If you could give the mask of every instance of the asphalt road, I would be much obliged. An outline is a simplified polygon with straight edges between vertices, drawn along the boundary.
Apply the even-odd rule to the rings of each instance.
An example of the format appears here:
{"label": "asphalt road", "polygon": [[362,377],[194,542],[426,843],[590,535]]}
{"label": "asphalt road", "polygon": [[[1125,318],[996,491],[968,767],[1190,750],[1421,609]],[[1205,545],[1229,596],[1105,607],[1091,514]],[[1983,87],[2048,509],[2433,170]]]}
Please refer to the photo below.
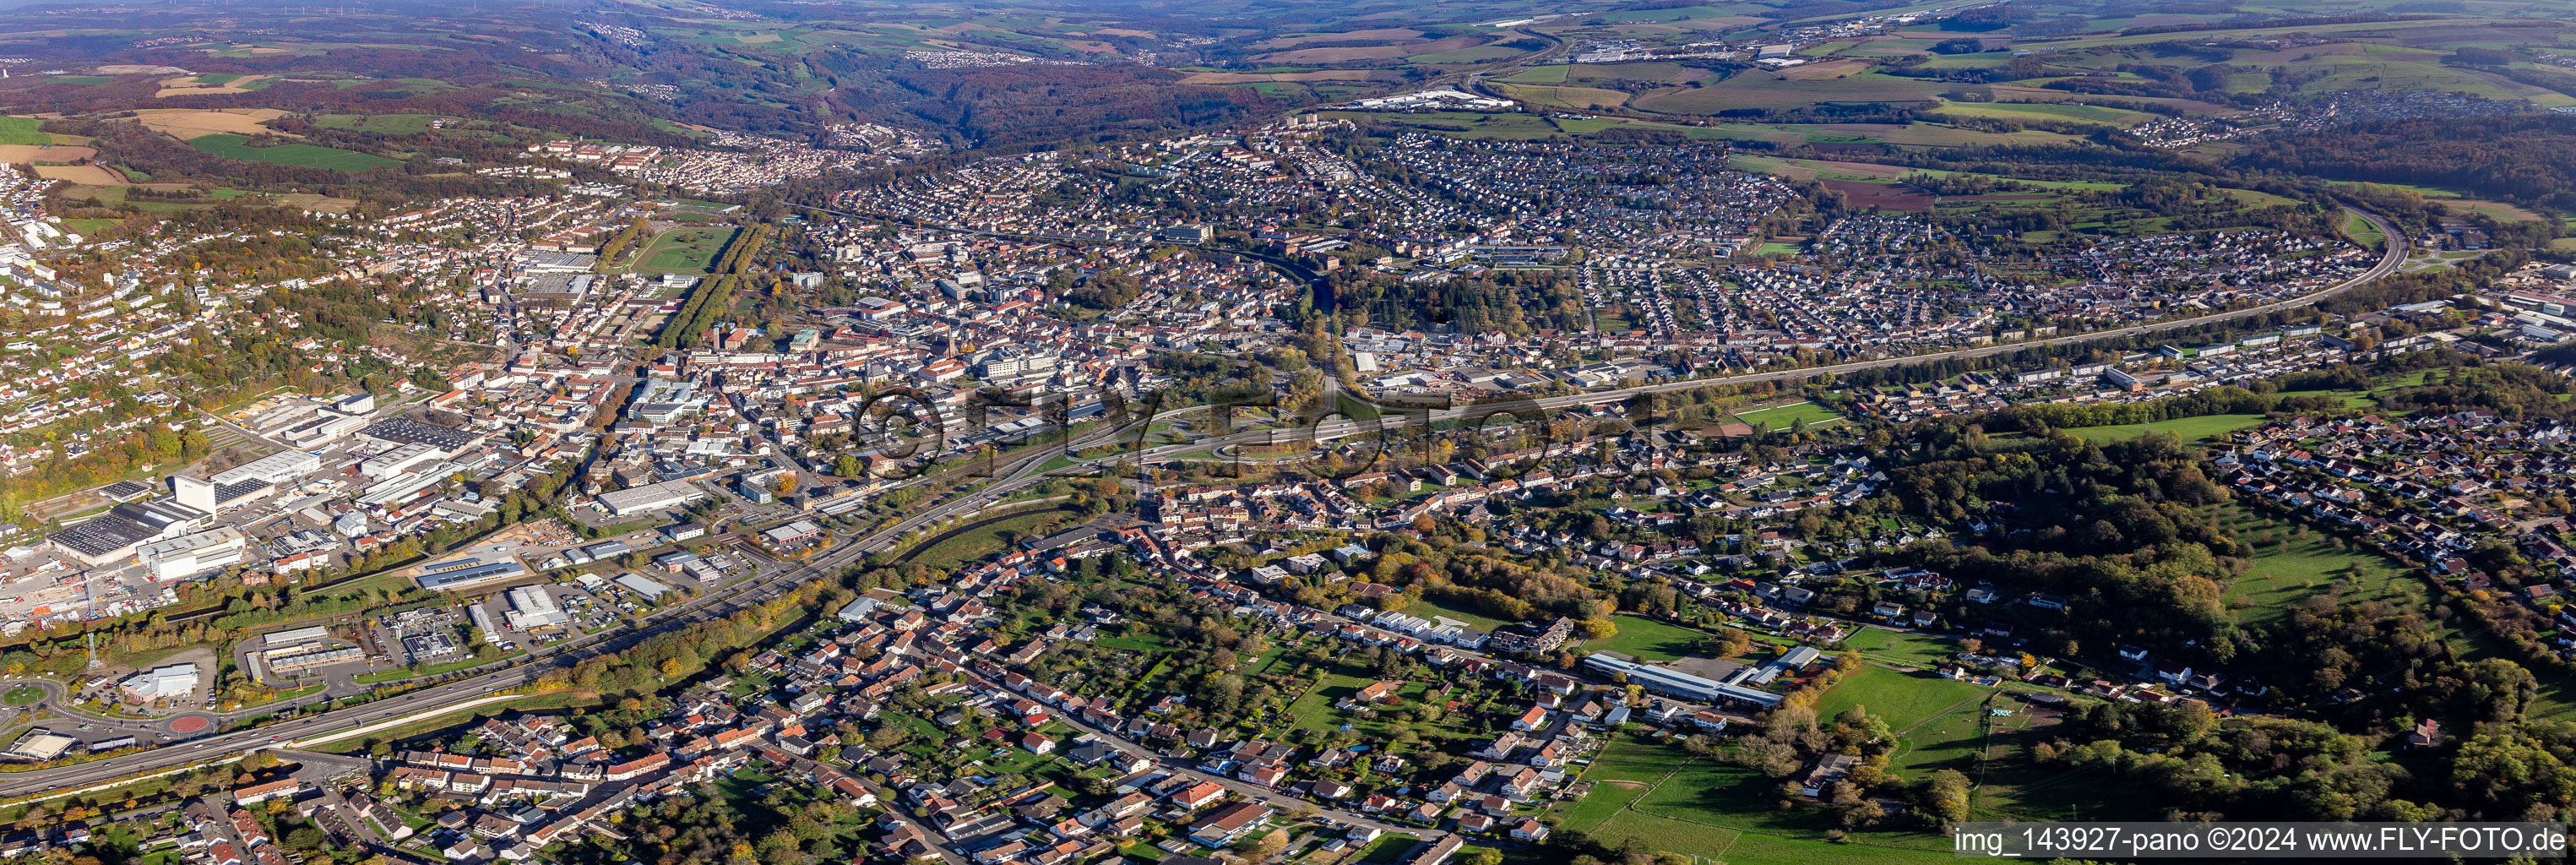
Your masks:
{"label": "asphalt road", "polygon": [[[1050,477],[1036,468],[1057,450],[1043,448],[998,463],[995,482],[981,490],[934,504],[878,532],[826,552],[804,565],[749,579],[648,619],[638,630],[598,635],[562,644],[522,665],[417,691],[390,700],[302,717],[255,729],[206,737],[101,761],[0,776],[0,796],[27,796],[246,753],[276,743],[346,730],[399,717],[436,714],[444,708],[531,681],[546,672],[627,648],[659,630],[710,620],[773,597],[794,586],[828,576],[867,553],[889,548],[912,532],[973,511]],[[1674,381],[1529,401],[1540,410],[1617,402],[1641,393],[1669,392],[1726,384],[1797,379],[1961,358],[1977,358],[2042,346],[2069,345],[2186,328],[2305,306],[2394,274],[2408,252],[2405,236],[2377,215],[2352,210],[2379,228],[2389,243],[2382,261],[2371,270],[2318,292],[2246,309],[2074,335],[2037,342],[1973,347],[1953,351],[1728,377]],[[1077,462],[1078,466],[1101,467],[1118,461],[1167,457],[1216,445],[1274,441],[1276,430],[1257,430]],[[1476,409],[1443,409],[1370,421],[1338,421],[1317,426],[1316,440],[1337,439],[1417,422],[1459,419]],[[1114,440],[1122,429],[1099,430],[1067,444],[1070,451]]]}

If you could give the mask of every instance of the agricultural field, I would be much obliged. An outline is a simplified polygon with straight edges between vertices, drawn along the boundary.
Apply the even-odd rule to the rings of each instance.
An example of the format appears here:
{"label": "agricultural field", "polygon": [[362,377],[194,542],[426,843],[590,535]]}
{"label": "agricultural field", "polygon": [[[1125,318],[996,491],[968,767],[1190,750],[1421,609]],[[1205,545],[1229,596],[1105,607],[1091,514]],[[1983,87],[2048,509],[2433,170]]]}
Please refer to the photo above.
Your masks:
{"label": "agricultural field", "polygon": [[1427,35],[1425,31],[1407,27],[1386,27],[1335,32],[1313,32],[1289,34],[1268,39],[1255,43],[1249,47],[1258,50],[1282,50],[1315,43],[1333,43],[1375,41],[1396,42],[1419,40]]}
{"label": "agricultural field", "polygon": [[2154,120],[2158,116],[2143,111],[2087,105],[2047,102],[1979,103],[1962,102],[1947,102],[1934,112],[1939,115],[2012,120],[2050,119],[2128,128]]}
{"label": "agricultural field", "polygon": [[1462,35],[1436,39],[1412,38],[1386,41],[1382,44],[1301,48],[1253,57],[1256,62],[1286,64],[1341,63],[1406,59],[1476,48],[1490,44],[1488,40],[1475,36]]}
{"label": "agricultural field", "polygon": [[1630,94],[1614,90],[1569,85],[1504,84],[1498,86],[1511,97],[1539,106],[1587,111],[1620,107],[1628,101]]}
{"label": "agricultural field", "polygon": [[320,168],[346,172],[354,172],[399,166],[399,161],[353,151],[300,143],[286,143],[263,147],[251,145],[254,139],[237,134],[221,133],[195,137],[187,142],[197,150],[222,157],[267,163]]}
{"label": "agricultural field", "polygon": [[[1536,108],[1570,111],[1622,110],[1678,116],[1729,114],[1732,122],[1713,127],[1718,137],[1842,151],[2067,142],[2054,130],[1988,132],[1948,125],[2015,122],[2127,129],[2159,119],[2157,113],[2118,106],[2156,103],[2196,118],[2235,115],[2246,109],[2229,98],[2273,90],[2315,98],[2344,91],[2441,92],[2531,103],[2546,108],[2576,105],[2576,96],[2456,62],[2463,48],[2556,50],[2555,30],[2499,17],[2228,28],[2122,34],[2121,28],[2224,23],[2226,16],[2158,13],[2131,16],[2078,10],[2038,13],[2053,25],[2082,21],[2078,34],[2029,43],[2011,28],[1965,33],[1927,22],[1884,36],[1846,38],[1801,47],[1809,62],[1785,68],[1709,73],[1670,61],[1536,65],[1487,80],[1487,84]],[[1712,34],[1709,28],[1755,26],[1761,19],[1729,17],[1763,10],[1753,7],[1709,6],[1564,18],[1528,26],[1562,39],[1619,38],[1677,46],[1693,39],[1751,37],[1749,29]],[[2233,64],[2237,71],[2204,100],[2170,92],[2097,96],[2057,83],[2086,78],[2145,81],[2139,70],[2155,66],[2185,74],[2215,63]],[[1931,107],[1930,117],[1905,125],[1779,124],[1740,116],[1747,110],[1785,112],[1867,105]],[[1964,35],[1978,36],[1990,51],[1958,55],[1931,55],[1936,42]],[[2459,208],[2504,218],[2529,218],[2526,211],[2506,203],[2461,201]],[[2244,15],[2298,16],[2366,13],[2376,6],[2284,9]],[[1943,81],[1933,76],[1968,70],[2000,70],[2014,70],[1982,81]],[[2522,62],[2518,74],[2551,74],[2551,68]],[[2293,35],[2292,47],[2269,48],[2260,43]],[[2201,152],[2224,157],[2230,145],[2215,142]]]}
{"label": "agricultural field", "polygon": [[1618,64],[1555,64],[1535,66],[1493,80],[1507,84],[1556,85],[1613,88],[1640,85],[1681,86],[1708,76],[1709,70],[1674,62],[1639,62]]}
{"label": "agricultural field", "polygon": [[2070,143],[2074,137],[2061,133],[2042,130],[2022,130],[2007,132],[1990,132],[1932,123],[1904,124],[1852,123],[1830,124],[1728,124],[1717,129],[1749,131],[1755,138],[1781,144],[1882,144],[1916,147],[1999,146]]}
{"label": "agricultural field", "polygon": [[1697,81],[1694,86],[1659,90],[1633,100],[1639,109],[1667,114],[1710,115],[1724,110],[1750,108],[1790,109],[1813,105],[1932,101],[1951,86],[1941,82],[1895,77],[1870,71],[1868,60],[1833,60],[1778,71],[1748,70],[1722,78],[1714,76]]}
{"label": "agricultural field", "polygon": [[1527,49],[1505,44],[1485,44],[1459,49],[1406,57],[1408,65],[1439,65],[1472,64],[1513,58],[1529,53]]}
{"label": "agricultural field", "polygon": [[184,140],[189,140],[214,134],[254,135],[272,132],[264,124],[288,113],[275,109],[245,109],[223,110],[189,109],[145,109],[132,112],[136,120],[147,128]]}
{"label": "agricultural field", "polygon": [[267,75],[205,74],[164,79],[159,82],[161,88],[155,93],[156,98],[166,98],[199,95],[217,95],[245,93],[268,86],[272,83]]}
{"label": "agricultural field", "polygon": [[1548,64],[1528,68],[1507,76],[1498,77],[1492,80],[1504,84],[1555,85],[1566,83],[1575,67],[1569,64]]}
{"label": "agricultural field", "polygon": [[1587,136],[1611,129],[1654,130],[1674,132],[1691,139],[1714,140],[1728,137],[1717,128],[1674,125],[1622,118],[1550,118],[1560,130],[1569,135]]}
{"label": "agricultural field", "polygon": [[[309,193],[265,194],[228,187],[217,187],[203,197],[212,201],[179,202],[130,197],[128,192],[137,187],[112,170],[93,166],[38,166],[40,175],[50,176],[57,171],[97,169],[108,183],[95,184],[74,180],[81,185],[68,187],[66,194],[84,198],[95,198],[110,206],[130,205],[147,213],[162,214],[207,207],[213,202],[247,197],[264,199],[275,204],[329,212],[346,212],[357,205],[356,200]],[[142,184],[147,188],[174,190],[187,188],[178,184]]]}
{"label": "agricultural field", "polygon": [[1358,119],[1373,122],[1413,127],[1463,138],[1524,141],[1543,139],[1562,134],[1560,129],[1546,117],[1517,113],[1440,112],[1416,114],[1385,114],[1321,111],[1325,117]]}
{"label": "agricultural field", "polygon": [[1910,172],[1905,167],[1875,164],[1772,157],[1736,153],[1729,156],[1729,167],[1799,180],[1838,180],[1891,183]]}
{"label": "agricultural field", "polygon": [[2439,203],[2449,210],[2487,216],[2502,221],[2541,221],[2546,218],[2531,209],[2504,202],[2484,200],[2463,197],[2440,199]]}
{"label": "agricultural field", "polygon": [[85,185],[110,185],[123,183],[126,179],[123,174],[111,168],[95,165],[50,165],[40,164],[33,167],[38,177]]}
{"label": "agricultural field", "polygon": [[[37,143],[33,144],[0,144],[0,161],[18,164],[34,164],[38,165],[72,163],[90,159],[96,155],[95,148],[78,144],[60,143]],[[59,136],[66,139],[74,139],[74,136]]]}
{"label": "agricultural field", "polygon": [[47,145],[55,143],[52,136],[38,129],[45,120],[34,117],[0,117],[0,145]]}
{"label": "agricultural field", "polygon": [[1227,72],[1211,71],[1193,72],[1180,81],[1184,84],[1229,85],[1255,83],[1291,83],[1309,85],[1333,83],[1358,85],[1401,82],[1402,77],[1394,72],[1378,70],[1307,70],[1265,72]]}
{"label": "agricultural field", "polygon": [[415,134],[431,131],[430,122],[447,118],[426,114],[386,114],[382,115],[332,114],[314,118],[315,124],[324,128],[392,134]]}

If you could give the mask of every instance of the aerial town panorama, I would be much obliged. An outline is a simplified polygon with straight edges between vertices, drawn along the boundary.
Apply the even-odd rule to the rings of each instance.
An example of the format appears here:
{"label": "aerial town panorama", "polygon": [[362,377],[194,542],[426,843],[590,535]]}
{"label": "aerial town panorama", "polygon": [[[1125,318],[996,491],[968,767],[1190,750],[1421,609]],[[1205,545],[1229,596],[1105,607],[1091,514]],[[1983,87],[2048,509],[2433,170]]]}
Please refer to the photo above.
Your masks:
{"label": "aerial town panorama", "polygon": [[2576,0],[1632,0],[1277,3],[1254,0],[249,0],[81,5],[33,1],[0,12],[0,860],[66,865],[1922,865],[1973,855],[2080,861],[2566,857],[2576,782]]}

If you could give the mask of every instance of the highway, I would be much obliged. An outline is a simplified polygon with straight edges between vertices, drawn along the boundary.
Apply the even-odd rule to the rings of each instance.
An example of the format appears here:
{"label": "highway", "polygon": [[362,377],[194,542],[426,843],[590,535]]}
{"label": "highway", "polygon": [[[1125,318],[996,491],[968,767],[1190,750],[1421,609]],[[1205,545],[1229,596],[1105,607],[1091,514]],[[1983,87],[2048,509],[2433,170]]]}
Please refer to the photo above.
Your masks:
{"label": "highway", "polygon": [[[0,775],[0,796],[17,798],[82,787],[130,776],[235,757],[274,744],[292,747],[299,741],[403,717],[426,716],[530,682],[546,672],[626,649],[655,633],[717,618],[776,596],[799,584],[830,577],[868,553],[895,547],[910,533],[983,508],[1053,475],[1037,468],[1059,451],[1050,447],[998,460],[993,483],[970,494],[950,496],[869,535],[830,549],[804,564],[749,578],[648,618],[638,629],[594,635],[565,643],[518,666],[430,687],[383,701],[288,720],[255,729],[210,736],[89,763]],[[2070,345],[2182,329],[2300,307],[2355,289],[2396,272],[2408,250],[2405,235],[2377,215],[2353,211],[2379,228],[2389,243],[2382,261],[2370,270],[2314,293],[2245,309],[2068,336],[2037,342],[1973,347],[1944,352],[1716,378],[1680,380],[1527,401],[1514,406],[1542,411],[1618,402],[1639,394],[1847,373],[1951,359],[1984,357],[2042,346]],[[1280,439],[1277,430],[1256,430],[1077,461],[1072,468],[1085,469],[1174,457],[1216,445],[1271,443]],[[1327,441],[1425,421],[1456,420],[1490,408],[1441,408],[1377,420],[1344,420],[1317,425],[1313,440]],[[1197,408],[1159,412],[1154,418],[1090,432],[1068,442],[1063,453],[1112,442],[1133,427]]]}
{"label": "highway", "polygon": [[[516,666],[430,687],[381,701],[283,721],[256,728],[175,742],[162,747],[82,764],[0,775],[0,797],[17,798],[101,783],[129,776],[236,757],[263,747],[294,747],[301,741],[393,719],[429,715],[530,682],[547,672],[571,667],[586,659],[624,651],[656,632],[716,619],[777,596],[798,585],[833,576],[868,553],[894,547],[908,533],[984,507],[989,502],[1049,478],[1034,469],[1050,455],[1046,448],[1000,461],[995,472],[1002,479],[986,489],[938,503],[854,542],[841,544],[800,565],[746,579],[646,619],[639,629],[599,634],[560,644]],[[1088,433],[1070,444],[1078,449],[1112,441],[1123,427]],[[1157,421],[1192,409],[1178,409],[1157,414]]]}

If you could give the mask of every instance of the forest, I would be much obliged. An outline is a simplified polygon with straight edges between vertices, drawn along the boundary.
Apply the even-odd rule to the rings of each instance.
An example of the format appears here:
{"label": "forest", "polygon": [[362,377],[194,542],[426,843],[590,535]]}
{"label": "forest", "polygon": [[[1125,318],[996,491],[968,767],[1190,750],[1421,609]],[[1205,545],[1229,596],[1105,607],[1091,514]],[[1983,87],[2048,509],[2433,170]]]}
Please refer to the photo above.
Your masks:
{"label": "forest", "polygon": [[143,172],[162,182],[198,182],[255,190],[296,190],[388,206],[412,198],[533,195],[553,188],[544,184],[465,173],[440,173],[439,167],[426,161],[360,172],[348,172],[315,167],[231,159],[204,152],[128,120],[80,118],[46,122],[46,131],[91,137],[100,154],[97,161]]}
{"label": "forest", "polygon": [[2541,115],[2366,122],[2311,132],[2292,132],[2258,138],[2234,162],[2244,167],[2338,179],[2442,187],[2530,206],[2560,210],[2576,208],[2576,116],[2545,114]]}
{"label": "forest", "polygon": [[[890,77],[915,96],[898,107],[917,121],[954,131],[976,148],[1027,149],[1041,145],[1098,142],[1235,122],[1286,110],[1290,105],[1250,89],[1177,84],[1180,74],[1152,68],[1095,66],[1050,66],[943,70],[923,68],[896,70]],[[860,110],[880,115],[897,106],[869,105]]]}
{"label": "forest", "polygon": [[1590,325],[1575,281],[1558,272],[1531,270],[1494,271],[1482,276],[1458,278],[1434,285],[1413,285],[1369,269],[1347,268],[1332,275],[1336,300],[1353,325],[1400,332],[1447,326],[1468,334],[1499,333],[1526,337],[1534,328],[1524,303],[1542,317],[1540,326],[1580,330]]}

